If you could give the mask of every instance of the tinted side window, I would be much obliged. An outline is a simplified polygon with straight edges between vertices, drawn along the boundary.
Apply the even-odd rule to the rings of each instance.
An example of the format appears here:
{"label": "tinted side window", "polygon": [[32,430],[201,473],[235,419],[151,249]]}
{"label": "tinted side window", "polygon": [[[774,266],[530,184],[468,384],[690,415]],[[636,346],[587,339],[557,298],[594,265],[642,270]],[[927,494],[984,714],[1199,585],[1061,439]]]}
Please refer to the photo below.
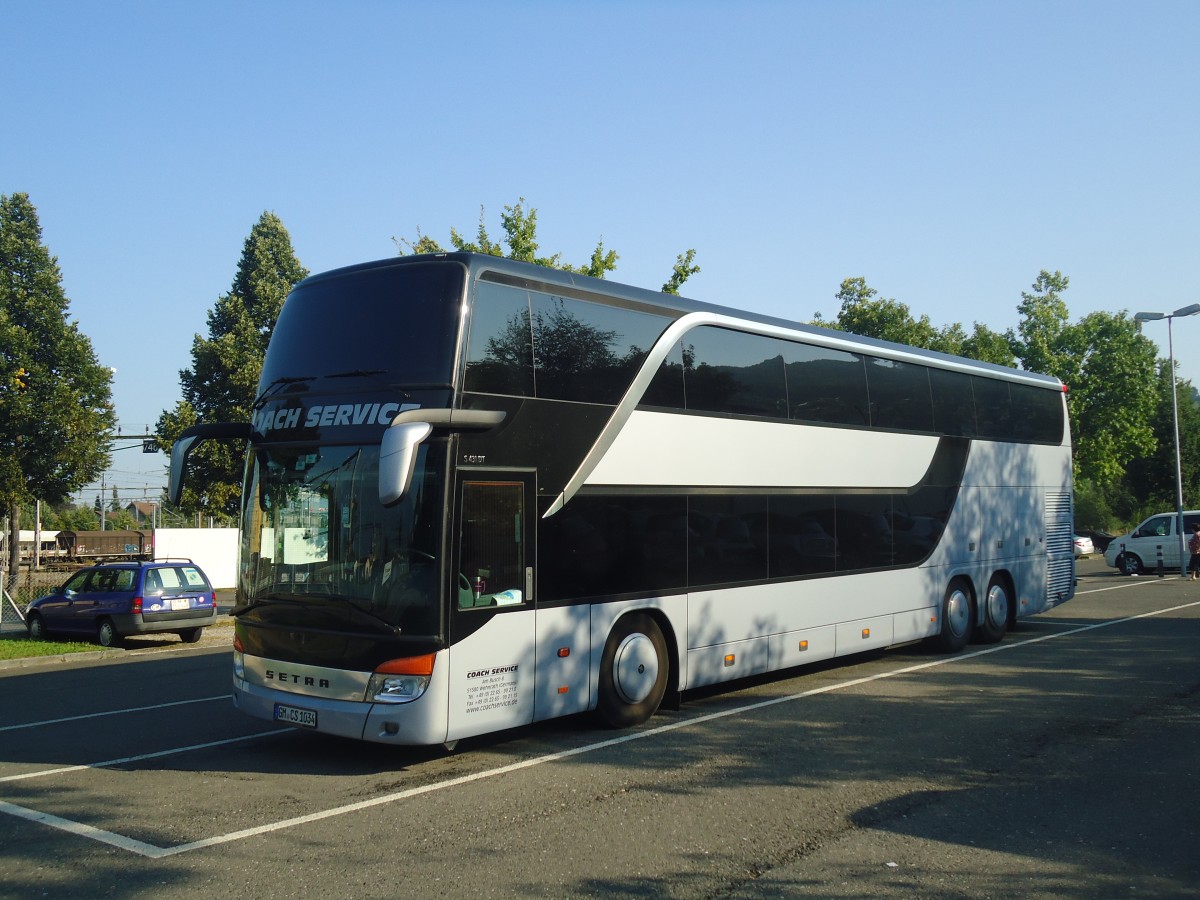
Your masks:
{"label": "tinted side window", "polygon": [[679,589],[687,584],[687,505],[684,497],[575,497],[563,511],[539,523],[539,586],[541,601],[548,602],[583,597]]}
{"label": "tinted side window", "polygon": [[870,425],[865,368],[862,355],[796,343],[788,343],[785,350],[786,378],[790,418],[801,421],[852,425],[865,427]]}
{"label": "tinted side window", "polygon": [[661,364],[658,371],[641,399],[641,403],[648,406],[655,406],[676,409],[685,409],[684,358],[683,344],[676,343]]}
{"label": "tinted side window", "polygon": [[927,368],[921,365],[871,357],[867,357],[867,378],[871,409],[871,422],[874,427],[900,430],[933,431],[932,399]]}
{"label": "tinted side window", "polygon": [[1013,411],[1008,382],[971,376],[973,391],[975,399],[978,430],[981,437],[994,440],[1011,440],[1013,432]]}
{"label": "tinted side window", "polygon": [[1010,395],[1012,406],[1017,413],[1013,422],[1016,432],[1014,436],[1019,440],[1056,444],[1061,443],[1063,436],[1063,403],[1060,391],[1018,384],[1010,384]]}
{"label": "tinted side window", "polygon": [[837,567],[839,571],[875,568],[891,565],[893,560],[892,531],[892,501],[889,495],[867,495],[863,496],[839,496],[836,501],[836,536],[838,544]]}
{"label": "tinted side window", "polygon": [[703,325],[688,333],[684,340],[692,359],[684,359],[687,408],[706,411],[787,419],[787,396],[783,358],[783,342],[762,336]]}
{"label": "tinted side window", "polygon": [[527,291],[488,282],[478,282],[471,323],[463,388],[470,391],[521,396],[534,396],[532,325]]}
{"label": "tinted side window", "polygon": [[652,314],[569,298],[531,293],[534,343],[535,391],[540,398],[615,404],[621,399],[652,345],[670,321]]}
{"label": "tinted side window", "polygon": [[944,435],[971,437],[977,434],[974,400],[970,376],[963,373],[931,368],[928,372],[932,394],[935,430]]}
{"label": "tinted side window", "polygon": [[770,534],[770,578],[786,578],[834,571],[837,545],[836,539],[835,508],[833,498],[802,496],[776,496],[770,498],[769,530]]}
{"label": "tinted side window", "polygon": [[691,586],[764,580],[768,578],[767,500],[765,496],[722,496],[693,496],[688,503],[689,566],[687,583]]}

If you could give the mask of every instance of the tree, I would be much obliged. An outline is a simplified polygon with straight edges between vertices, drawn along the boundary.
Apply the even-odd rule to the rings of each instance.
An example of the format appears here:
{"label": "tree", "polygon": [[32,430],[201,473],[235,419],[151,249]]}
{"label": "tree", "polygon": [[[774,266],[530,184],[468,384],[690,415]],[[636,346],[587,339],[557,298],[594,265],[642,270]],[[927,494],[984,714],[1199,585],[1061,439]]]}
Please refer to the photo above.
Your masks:
{"label": "tree", "polygon": [[678,256],[670,278],[662,287],[662,292],[674,295],[679,295],[679,289],[690,277],[700,271],[700,266],[694,265],[695,249],[690,249]]}
{"label": "tree", "polygon": [[[1175,467],[1175,432],[1176,410],[1173,406],[1168,359],[1158,359],[1158,375],[1153,387],[1154,395],[1153,410],[1149,418],[1156,446],[1152,451],[1132,460],[1128,467],[1126,482],[1131,495],[1142,499],[1143,503],[1130,513],[1152,512],[1175,507],[1176,472]],[[1177,407],[1180,441],[1180,470],[1185,508],[1194,508],[1200,496],[1200,408],[1197,404],[1191,383],[1176,379]]]}
{"label": "tree", "polygon": [[938,336],[927,315],[918,320],[913,317],[907,305],[890,298],[877,298],[879,292],[868,286],[862,276],[844,279],[836,296],[841,305],[833,327],[855,334],[930,349]]}
{"label": "tree", "polygon": [[1009,341],[1025,369],[1055,376],[1070,388],[1067,397],[1074,432],[1074,463],[1076,479],[1089,479],[1104,489],[1110,489],[1122,479],[1130,462],[1152,451],[1156,444],[1149,412],[1155,408],[1155,348],[1126,314],[1092,313],[1072,325],[1063,295],[1070,282],[1060,271],[1041,270],[1030,292],[1022,292],[1018,310],[1022,316],[1016,333],[1009,332]]}
{"label": "tree", "polygon": [[[1140,333],[1137,323],[1124,313],[1093,312],[1074,324],[1062,328],[1056,341],[1035,350],[1037,363],[1052,367],[1043,371],[1060,378],[1068,387],[1067,401],[1074,432],[1074,463],[1076,478],[1088,478],[1107,488],[1121,481],[1129,464],[1155,449],[1156,441],[1150,417],[1156,406],[1155,345]],[[1033,368],[1027,359],[1022,359],[1023,366]]]}
{"label": "tree", "polygon": [[58,262],[43,244],[39,218],[26,193],[0,196],[0,369],[0,499],[9,515],[10,585],[15,583],[19,558],[19,532],[22,503],[37,498],[56,503],[100,474],[109,460],[109,440],[116,421],[111,399],[111,370],[100,365],[89,340],[68,317],[69,303],[63,290]]}
{"label": "tree", "polygon": [[[503,244],[492,241],[486,227],[484,210],[482,206],[475,241],[468,241],[455,228],[451,228],[451,244],[458,252],[472,252],[509,258],[603,279],[607,273],[615,270],[619,255],[614,251],[605,249],[603,240],[599,241],[587,263],[577,266],[562,262],[562,253],[545,256],[539,255],[539,244],[537,240],[537,208],[525,208],[526,200],[522,196],[515,205],[505,206],[500,220],[505,236]],[[670,277],[663,286],[663,292],[675,294],[687,279],[701,270],[694,264],[695,250],[690,249],[678,256]],[[438,253],[446,251],[437,241],[421,233],[418,227],[416,241],[392,238],[400,255],[405,255],[405,248],[412,253]],[[504,244],[508,246],[508,253],[504,253]]]}
{"label": "tree", "polygon": [[1069,320],[1067,305],[1060,295],[1069,286],[1069,278],[1056,271],[1052,274],[1043,268],[1032,286],[1033,292],[1021,292],[1022,302],[1017,306],[1021,317],[1017,335],[1009,335],[1015,351],[1027,370],[1056,375],[1066,381],[1063,376],[1070,367],[1070,357],[1064,346],[1064,333],[1068,330]]}
{"label": "tree", "polygon": [[973,333],[963,341],[960,355],[977,360],[1015,368],[1017,361],[1011,343],[1007,336],[993,331],[979,323],[975,323]]}
{"label": "tree", "polygon": [[[209,337],[194,336],[191,368],[180,372],[183,399],[159,417],[156,430],[160,445],[167,449],[184,429],[199,422],[249,421],[268,342],[285,299],[296,283],[309,274],[295,256],[288,231],[275,213],[264,212],[246,239],[230,292],[219,297],[208,316]],[[242,455],[227,442],[212,441],[202,444],[189,459],[190,478],[180,506],[190,511],[202,511],[210,515],[237,515],[243,467]]]}

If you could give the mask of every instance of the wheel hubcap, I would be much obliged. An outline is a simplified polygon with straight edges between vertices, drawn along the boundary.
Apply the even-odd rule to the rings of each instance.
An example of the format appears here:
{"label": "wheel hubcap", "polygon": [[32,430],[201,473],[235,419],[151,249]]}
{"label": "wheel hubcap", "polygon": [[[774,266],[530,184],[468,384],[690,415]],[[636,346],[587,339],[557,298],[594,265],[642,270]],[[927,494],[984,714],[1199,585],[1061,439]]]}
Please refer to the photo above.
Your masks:
{"label": "wheel hubcap", "polygon": [[618,693],[624,702],[632,704],[640,703],[649,697],[657,680],[659,671],[658,654],[652,641],[646,635],[638,633],[627,636],[621,643],[616,652],[614,659],[613,681]]}
{"label": "wheel hubcap", "polygon": [[947,625],[955,635],[961,635],[965,633],[969,623],[970,609],[970,601],[966,593],[960,589],[954,589],[947,602]]}
{"label": "wheel hubcap", "polygon": [[989,622],[994,626],[1000,627],[1007,623],[1008,609],[1007,593],[1000,585],[994,585],[989,592],[986,605]]}

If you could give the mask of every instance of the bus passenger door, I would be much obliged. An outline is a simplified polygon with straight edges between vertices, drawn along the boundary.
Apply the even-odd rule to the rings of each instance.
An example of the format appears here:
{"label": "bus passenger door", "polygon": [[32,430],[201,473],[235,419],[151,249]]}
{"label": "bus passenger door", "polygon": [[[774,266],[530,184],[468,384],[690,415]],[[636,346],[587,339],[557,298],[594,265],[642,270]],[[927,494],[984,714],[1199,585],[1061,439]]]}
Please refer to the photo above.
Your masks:
{"label": "bus passenger door", "polygon": [[535,684],[535,635],[534,562],[535,475],[532,471],[460,469],[455,487],[454,548],[451,593],[449,666],[449,741],[532,722]]}

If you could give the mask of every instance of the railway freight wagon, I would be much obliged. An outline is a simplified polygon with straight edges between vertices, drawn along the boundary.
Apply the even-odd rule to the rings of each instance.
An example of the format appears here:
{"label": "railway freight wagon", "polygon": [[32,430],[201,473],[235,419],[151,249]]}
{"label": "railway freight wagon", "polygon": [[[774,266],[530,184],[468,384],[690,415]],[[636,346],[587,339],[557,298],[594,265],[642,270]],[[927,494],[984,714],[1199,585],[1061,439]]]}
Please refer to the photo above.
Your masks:
{"label": "railway freight wagon", "polygon": [[82,531],[63,530],[58,533],[57,546],[67,558],[94,561],[112,559],[153,559],[153,532],[128,530]]}

